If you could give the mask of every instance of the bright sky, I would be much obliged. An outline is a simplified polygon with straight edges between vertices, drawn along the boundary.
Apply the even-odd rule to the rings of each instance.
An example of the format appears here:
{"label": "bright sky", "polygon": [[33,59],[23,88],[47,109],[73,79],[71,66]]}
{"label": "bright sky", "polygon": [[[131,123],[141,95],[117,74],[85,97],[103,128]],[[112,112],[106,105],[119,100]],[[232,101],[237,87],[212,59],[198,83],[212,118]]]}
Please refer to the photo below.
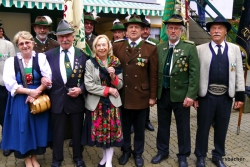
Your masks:
{"label": "bright sky", "polygon": [[165,1],[167,0],[157,0],[157,2],[161,4],[163,7],[165,5]]}

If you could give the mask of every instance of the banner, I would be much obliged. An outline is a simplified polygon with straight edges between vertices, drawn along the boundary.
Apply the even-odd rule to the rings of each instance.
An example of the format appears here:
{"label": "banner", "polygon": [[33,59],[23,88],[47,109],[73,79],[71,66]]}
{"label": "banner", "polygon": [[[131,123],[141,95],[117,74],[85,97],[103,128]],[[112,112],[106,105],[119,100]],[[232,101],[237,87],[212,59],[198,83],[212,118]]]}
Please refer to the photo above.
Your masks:
{"label": "banner", "polygon": [[174,7],[175,7],[176,0],[166,0],[165,3],[164,13],[162,18],[162,24],[160,36],[161,41],[167,41],[168,39],[168,37],[166,33],[166,27],[164,23],[163,22],[164,21],[170,20],[169,19],[172,14],[173,16],[174,11]]}
{"label": "banner", "polygon": [[250,49],[249,47],[250,43],[250,16],[249,18],[250,12],[250,1],[248,0],[244,0],[243,6],[242,9],[241,16],[238,29],[236,40],[236,43],[239,45],[244,56],[246,56],[247,59],[246,64],[247,68],[250,69],[250,57],[249,59]]}
{"label": "banner", "polygon": [[83,5],[82,0],[64,0],[64,9],[63,18],[68,21],[70,25],[74,28],[74,33],[75,37],[73,45],[78,48],[82,50],[86,55],[91,56],[92,54],[90,47],[85,43],[85,35],[84,24]]}

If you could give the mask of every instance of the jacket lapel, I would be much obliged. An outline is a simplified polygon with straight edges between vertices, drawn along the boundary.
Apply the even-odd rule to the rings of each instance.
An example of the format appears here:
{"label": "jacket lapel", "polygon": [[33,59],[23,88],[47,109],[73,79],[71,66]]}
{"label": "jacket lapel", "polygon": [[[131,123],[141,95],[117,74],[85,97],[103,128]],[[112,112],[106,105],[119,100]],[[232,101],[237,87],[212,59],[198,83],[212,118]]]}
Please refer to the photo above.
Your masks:
{"label": "jacket lapel", "polygon": [[[143,39],[135,48],[130,48],[132,49],[128,50],[129,54],[128,52],[130,58],[128,59],[128,63],[139,56],[140,53],[141,55],[141,48],[143,47],[144,43]],[[129,52],[130,51],[132,52]]]}
{"label": "jacket lapel", "polygon": [[[59,47],[56,49],[55,50],[53,54],[54,69],[56,69],[52,72],[54,72],[54,77],[56,77],[59,81],[63,83],[63,81],[60,70],[60,47]],[[53,73],[52,74],[53,76]]]}

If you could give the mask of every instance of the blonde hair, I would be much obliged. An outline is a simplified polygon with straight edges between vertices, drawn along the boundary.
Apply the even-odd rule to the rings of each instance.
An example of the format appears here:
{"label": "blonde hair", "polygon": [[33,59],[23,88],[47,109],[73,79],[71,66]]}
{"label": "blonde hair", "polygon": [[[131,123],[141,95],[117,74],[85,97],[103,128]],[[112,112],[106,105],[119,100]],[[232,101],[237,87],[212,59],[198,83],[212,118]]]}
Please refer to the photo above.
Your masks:
{"label": "blonde hair", "polygon": [[94,39],[93,44],[93,49],[92,47],[93,56],[91,57],[95,57],[96,55],[96,45],[99,39],[103,38],[106,39],[106,40],[108,44],[108,56],[109,56],[113,55],[113,51],[111,42],[110,42],[108,37],[105,35],[99,35]]}
{"label": "blonde hair", "polygon": [[17,46],[18,42],[18,41],[20,37],[25,38],[23,39],[34,41],[34,39],[30,32],[26,31],[20,31],[16,34],[15,35],[13,41]]}

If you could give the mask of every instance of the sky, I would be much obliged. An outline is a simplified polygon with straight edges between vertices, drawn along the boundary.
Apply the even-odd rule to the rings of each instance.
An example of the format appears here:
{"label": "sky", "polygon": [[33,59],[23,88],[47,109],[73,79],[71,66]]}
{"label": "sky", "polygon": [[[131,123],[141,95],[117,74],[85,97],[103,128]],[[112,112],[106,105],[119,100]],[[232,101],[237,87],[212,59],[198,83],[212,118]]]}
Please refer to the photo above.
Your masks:
{"label": "sky", "polygon": [[167,0],[157,0],[157,2],[161,4],[163,7],[165,5],[165,1]]}

